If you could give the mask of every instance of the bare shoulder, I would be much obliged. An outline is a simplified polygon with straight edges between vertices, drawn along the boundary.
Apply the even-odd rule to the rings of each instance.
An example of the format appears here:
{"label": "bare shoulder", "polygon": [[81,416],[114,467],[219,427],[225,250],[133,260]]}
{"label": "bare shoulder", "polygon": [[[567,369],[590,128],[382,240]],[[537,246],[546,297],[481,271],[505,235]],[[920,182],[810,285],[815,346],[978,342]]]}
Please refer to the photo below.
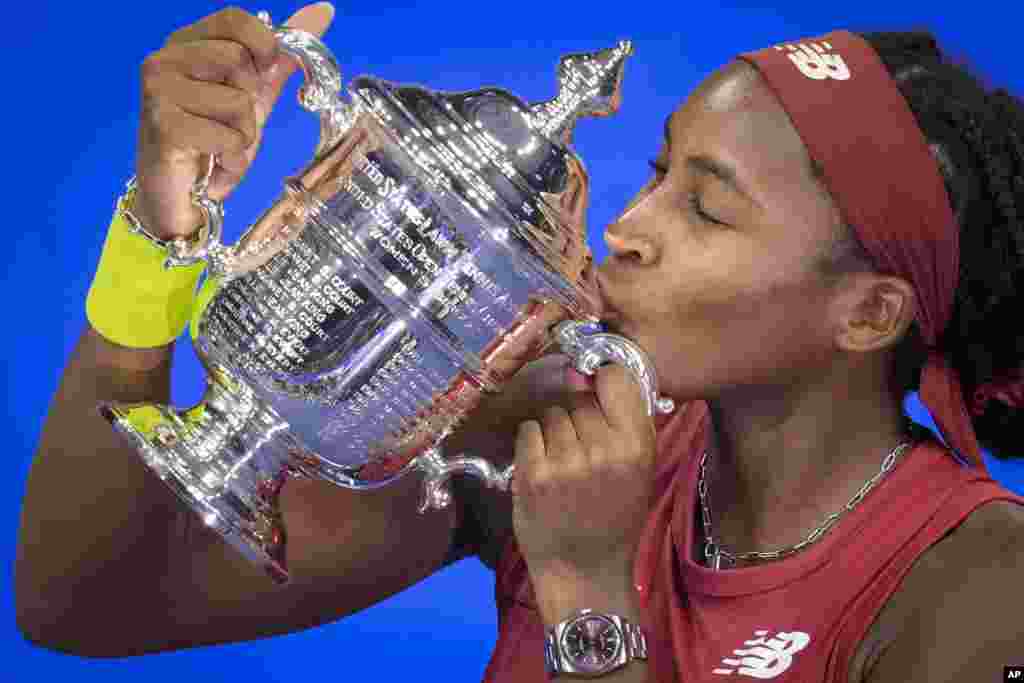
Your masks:
{"label": "bare shoulder", "polygon": [[1011,534],[1016,534],[1018,539],[1024,534],[1024,505],[1012,501],[998,500],[984,505],[975,510],[963,524],[962,528],[971,529],[975,535],[983,536],[989,531],[1001,530]]}
{"label": "bare shoulder", "polygon": [[1004,586],[990,584],[989,580],[999,581],[1013,578],[1013,573],[1024,565],[1024,506],[1011,501],[991,501],[972,512],[956,530],[923,555],[920,569],[915,572],[915,581],[920,582],[925,592],[940,593],[949,589],[951,580],[964,579],[963,588],[977,594],[1001,590]]}
{"label": "bare shoulder", "polygon": [[1021,560],[1024,555],[1024,506],[1010,501],[992,501],[977,508],[955,529],[921,556],[908,578],[920,583],[925,588],[941,589],[944,582],[953,577],[948,572],[964,572],[969,573],[987,566],[1000,565],[1007,560]]}
{"label": "bare shoulder", "polygon": [[1024,506],[1008,501],[993,501],[977,508],[966,520],[920,556],[877,619],[862,647],[862,665],[855,680],[870,683],[971,680],[1000,680],[1003,665],[1012,663],[1024,648],[1024,597],[1019,590],[1020,570],[1024,565]]}

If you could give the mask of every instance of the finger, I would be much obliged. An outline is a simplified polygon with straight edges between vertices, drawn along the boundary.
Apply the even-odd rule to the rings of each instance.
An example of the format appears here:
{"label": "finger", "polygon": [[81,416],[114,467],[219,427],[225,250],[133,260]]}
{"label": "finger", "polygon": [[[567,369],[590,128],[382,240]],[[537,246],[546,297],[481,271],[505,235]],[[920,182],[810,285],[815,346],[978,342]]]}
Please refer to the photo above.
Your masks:
{"label": "finger", "polygon": [[168,45],[173,44],[210,40],[232,41],[244,47],[249,53],[252,61],[261,72],[269,69],[279,55],[279,48],[276,36],[256,16],[236,7],[227,7],[191,25],[174,32],[167,41]]}
{"label": "finger", "polygon": [[238,187],[248,167],[251,163],[252,151],[255,148],[251,146],[240,152],[232,151],[223,153],[217,156],[216,164],[208,186],[208,196],[217,201],[222,201],[226,198]]}
{"label": "finger", "polygon": [[531,482],[535,481],[543,466],[544,458],[544,444],[541,426],[536,420],[527,420],[520,424],[516,433],[514,446],[515,450],[515,472],[510,485],[511,492],[516,496],[529,490]]}
{"label": "finger", "polygon": [[[243,150],[239,151],[233,151],[222,154],[217,157],[217,169],[223,172],[226,176],[225,181],[229,179],[234,182],[240,182],[247,170],[251,165],[258,147],[259,138],[255,143],[251,144]],[[211,187],[213,182],[211,179]]]}
{"label": "finger", "polygon": [[577,370],[575,366],[570,359],[564,370],[566,387],[573,393],[585,392],[590,393],[594,392],[594,380],[593,376],[585,375]]}
{"label": "finger", "polygon": [[653,419],[648,414],[642,386],[628,370],[617,364],[609,364],[599,368],[596,373],[594,384],[599,406],[609,426],[614,430],[638,435],[649,432],[653,438]]}
{"label": "finger", "polygon": [[612,436],[609,426],[597,401],[596,394],[588,391],[572,393],[568,398],[570,404],[569,413],[576,434],[578,438],[581,451],[591,460],[598,458],[607,450],[608,444],[612,442]]}
{"label": "finger", "polygon": [[318,37],[322,37],[332,22],[335,14],[335,7],[329,2],[317,2],[303,7],[285,21],[284,25],[311,33]]}
{"label": "finger", "polygon": [[558,404],[546,409],[541,424],[545,449],[544,458],[550,463],[558,463],[570,461],[582,457],[579,438],[572,420],[567,410]]}
{"label": "finger", "polygon": [[251,94],[243,90],[220,84],[192,80],[177,74],[167,74],[166,80],[165,98],[178,108],[194,116],[219,123],[230,129],[244,138],[243,149],[257,142],[261,127],[259,106]]}
{"label": "finger", "polygon": [[208,196],[215,201],[223,201],[230,195],[240,182],[241,176],[220,166],[219,163],[215,167],[210,179],[207,191]]}
{"label": "finger", "polygon": [[143,119],[152,137],[163,150],[186,150],[210,154],[222,154],[226,152],[244,150],[249,143],[246,137],[240,132],[220,122],[190,113],[165,100],[154,100],[147,104],[153,111]]}
{"label": "finger", "polygon": [[144,73],[157,80],[169,71],[176,72],[195,80],[225,84],[245,91],[255,96],[266,95],[267,86],[246,48],[240,44],[224,40],[213,40],[200,43],[170,45],[154,55],[144,65]]}

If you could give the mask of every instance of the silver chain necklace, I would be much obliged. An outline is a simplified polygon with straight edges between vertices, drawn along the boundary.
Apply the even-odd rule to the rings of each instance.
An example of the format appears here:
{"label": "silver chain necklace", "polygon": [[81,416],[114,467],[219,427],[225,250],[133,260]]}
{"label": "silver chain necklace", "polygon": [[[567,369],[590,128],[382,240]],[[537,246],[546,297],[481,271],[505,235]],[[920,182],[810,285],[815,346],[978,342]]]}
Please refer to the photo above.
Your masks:
{"label": "silver chain necklace", "polygon": [[911,440],[900,444],[887,455],[883,461],[879,472],[869,479],[842,509],[827,516],[821,525],[814,529],[805,539],[790,547],[768,551],[752,551],[736,555],[716,544],[712,535],[710,506],[706,480],[706,464],[709,452],[705,451],[701,459],[698,491],[701,504],[705,539],[704,550],[705,562],[713,569],[721,569],[723,558],[734,565],[740,560],[774,560],[794,554],[823,537],[841,517],[858,505],[881,478],[893,468],[898,457],[908,448],[914,444]]}

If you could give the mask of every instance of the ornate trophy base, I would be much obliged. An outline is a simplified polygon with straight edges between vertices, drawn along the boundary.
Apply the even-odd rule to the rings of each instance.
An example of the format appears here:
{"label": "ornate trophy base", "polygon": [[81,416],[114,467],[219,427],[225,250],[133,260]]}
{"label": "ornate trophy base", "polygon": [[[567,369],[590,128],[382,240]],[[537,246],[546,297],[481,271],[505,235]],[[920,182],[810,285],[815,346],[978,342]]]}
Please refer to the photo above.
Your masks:
{"label": "ornate trophy base", "polygon": [[300,443],[290,434],[287,423],[243,384],[234,380],[222,366],[211,366],[205,399],[193,408],[178,412],[167,405],[102,403],[99,411],[115,428],[132,442],[145,463],[212,529],[277,582],[284,583],[289,579],[285,558],[286,535],[278,507],[278,495],[287,478],[302,475],[294,463],[301,462],[305,453]]}

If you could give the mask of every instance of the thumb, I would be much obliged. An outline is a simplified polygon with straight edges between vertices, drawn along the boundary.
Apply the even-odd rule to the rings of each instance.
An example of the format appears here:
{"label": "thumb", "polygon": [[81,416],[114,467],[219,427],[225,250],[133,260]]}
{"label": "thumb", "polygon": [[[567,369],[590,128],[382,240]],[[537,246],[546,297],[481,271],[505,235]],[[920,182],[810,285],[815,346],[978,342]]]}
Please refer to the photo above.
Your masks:
{"label": "thumb", "polygon": [[[319,38],[323,36],[333,20],[335,13],[335,7],[329,2],[318,2],[303,7],[284,22],[284,26],[310,33]],[[283,87],[291,75],[299,67],[296,58],[282,50],[264,75],[268,80],[267,90],[269,97],[268,105],[272,105],[280,94]]]}

